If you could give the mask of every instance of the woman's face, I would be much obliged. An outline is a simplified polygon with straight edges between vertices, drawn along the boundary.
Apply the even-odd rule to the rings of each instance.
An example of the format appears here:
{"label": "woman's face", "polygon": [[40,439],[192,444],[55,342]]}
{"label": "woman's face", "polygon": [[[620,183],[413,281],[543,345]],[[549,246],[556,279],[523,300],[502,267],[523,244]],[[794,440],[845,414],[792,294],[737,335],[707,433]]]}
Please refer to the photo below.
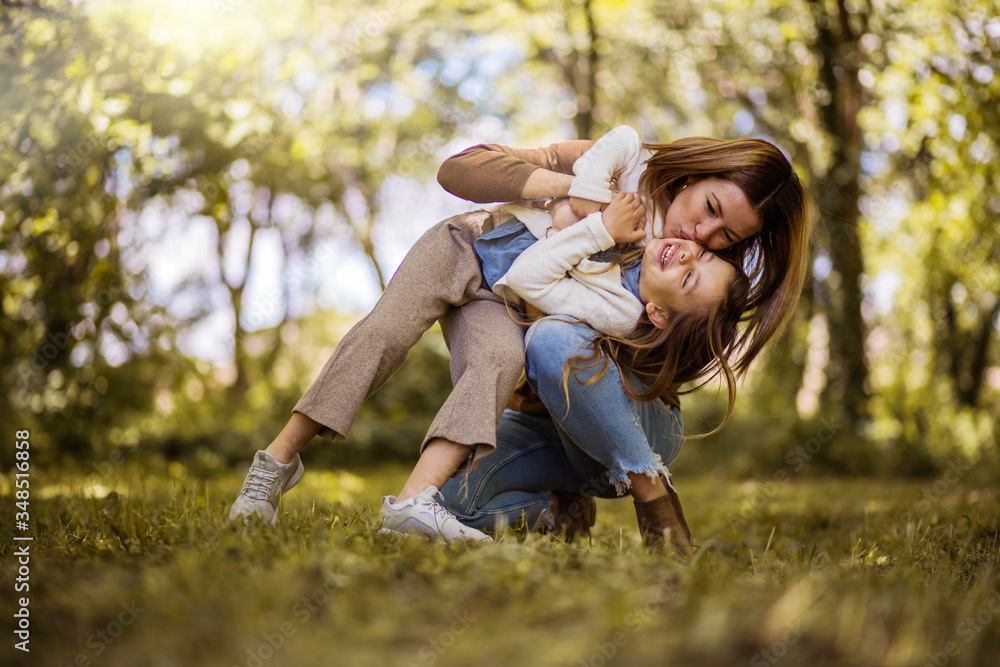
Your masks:
{"label": "woman's face", "polygon": [[664,215],[663,236],[692,241],[711,250],[722,250],[761,231],[761,222],[740,187],[728,180],[715,177],[707,177],[692,183],[678,193]]}
{"label": "woman's face", "polygon": [[639,296],[652,323],[659,328],[664,328],[672,313],[706,311],[725,297],[727,286],[736,269],[728,262],[694,242],[677,238],[671,239],[653,239],[647,244],[641,261],[639,277]]}

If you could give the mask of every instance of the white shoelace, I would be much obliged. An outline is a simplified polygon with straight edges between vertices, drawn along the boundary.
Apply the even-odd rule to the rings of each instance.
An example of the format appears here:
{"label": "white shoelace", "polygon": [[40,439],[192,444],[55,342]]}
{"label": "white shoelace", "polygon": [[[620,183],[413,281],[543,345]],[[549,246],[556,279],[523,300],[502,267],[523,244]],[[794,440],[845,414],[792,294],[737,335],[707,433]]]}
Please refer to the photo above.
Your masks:
{"label": "white shoelace", "polygon": [[[456,517],[446,508],[438,502],[436,502],[437,498],[434,498],[434,502],[430,503],[432,507],[431,511],[435,519],[439,526],[450,521],[458,521]],[[442,493],[440,491],[435,495],[443,501],[444,497]]]}
{"label": "white shoelace", "polygon": [[245,482],[244,486],[243,493],[254,500],[261,501],[266,501],[271,487],[277,479],[277,472],[270,471],[256,466],[252,466]]}

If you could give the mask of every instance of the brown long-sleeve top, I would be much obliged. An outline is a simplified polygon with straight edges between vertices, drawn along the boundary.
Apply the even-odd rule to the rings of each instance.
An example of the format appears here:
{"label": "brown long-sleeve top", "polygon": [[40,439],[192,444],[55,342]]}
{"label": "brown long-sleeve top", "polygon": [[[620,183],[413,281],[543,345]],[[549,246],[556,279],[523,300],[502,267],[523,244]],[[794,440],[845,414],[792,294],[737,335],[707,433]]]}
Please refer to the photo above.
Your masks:
{"label": "brown long-sleeve top", "polygon": [[523,187],[529,176],[535,169],[542,168],[559,173],[572,174],[574,163],[593,145],[592,141],[576,140],[553,144],[545,147],[533,149],[514,148],[498,144],[479,144],[448,158],[439,169],[438,181],[445,190],[461,198],[479,203],[520,201]]}

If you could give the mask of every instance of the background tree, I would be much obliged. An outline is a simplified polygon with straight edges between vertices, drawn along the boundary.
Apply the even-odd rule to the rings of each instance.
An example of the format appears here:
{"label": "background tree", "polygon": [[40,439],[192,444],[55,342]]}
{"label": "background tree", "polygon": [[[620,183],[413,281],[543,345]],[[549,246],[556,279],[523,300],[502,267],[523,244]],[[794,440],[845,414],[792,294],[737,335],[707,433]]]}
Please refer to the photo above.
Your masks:
{"label": "background tree", "polygon": [[[785,338],[750,378],[731,426],[699,448],[706,466],[739,444],[731,470],[766,469],[815,432],[819,418],[842,424],[839,437],[816,457],[844,469],[923,471],[952,456],[995,457],[998,371],[997,106],[1000,27],[988,1],[926,3],[783,0],[749,6],[729,0],[661,3],[600,0],[410,3],[387,0],[362,6],[331,2],[199,5],[184,13],[169,5],[134,3],[127,13],[110,3],[7,3],[0,7],[0,279],[3,289],[0,374],[13,391],[3,396],[3,420],[43,425],[57,450],[71,452],[156,440],[174,457],[194,450],[242,453],[249,439],[280,422],[351,319],[322,307],[356,307],[385,283],[406,246],[432,221],[411,214],[440,208],[440,218],[469,205],[445,201],[432,179],[441,158],[479,140],[529,145],[597,136],[620,123],[632,124],[646,140],[662,142],[689,135],[766,137],[787,151],[824,217],[815,238],[814,274]],[[448,385],[440,340],[431,338],[417,355],[419,361],[378,399],[378,415],[364,416],[357,434],[365,453],[393,447],[392,429],[416,430]],[[704,392],[685,402],[685,415],[693,432],[717,419],[720,401]]]}

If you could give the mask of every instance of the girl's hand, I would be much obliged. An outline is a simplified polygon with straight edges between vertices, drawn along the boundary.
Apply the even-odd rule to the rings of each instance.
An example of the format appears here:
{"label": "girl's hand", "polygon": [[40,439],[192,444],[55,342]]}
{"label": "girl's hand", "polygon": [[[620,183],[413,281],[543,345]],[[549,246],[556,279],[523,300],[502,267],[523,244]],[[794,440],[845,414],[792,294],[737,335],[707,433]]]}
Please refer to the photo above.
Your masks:
{"label": "girl's hand", "polygon": [[574,214],[581,219],[593,213],[603,210],[607,205],[592,200],[575,197],[569,197],[569,204]]}
{"label": "girl's hand", "polygon": [[643,240],[645,236],[645,225],[646,221],[645,208],[640,199],[634,193],[617,193],[602,214],[602,220],[609,234],[617,244],[626,244]]}
{"label": "girl's hand", "polygon": [[581,219],[573,211],[567,198],[558,198],[550,201],[547,207],[552,219],[552,227],[557,231],[567,228]]}

